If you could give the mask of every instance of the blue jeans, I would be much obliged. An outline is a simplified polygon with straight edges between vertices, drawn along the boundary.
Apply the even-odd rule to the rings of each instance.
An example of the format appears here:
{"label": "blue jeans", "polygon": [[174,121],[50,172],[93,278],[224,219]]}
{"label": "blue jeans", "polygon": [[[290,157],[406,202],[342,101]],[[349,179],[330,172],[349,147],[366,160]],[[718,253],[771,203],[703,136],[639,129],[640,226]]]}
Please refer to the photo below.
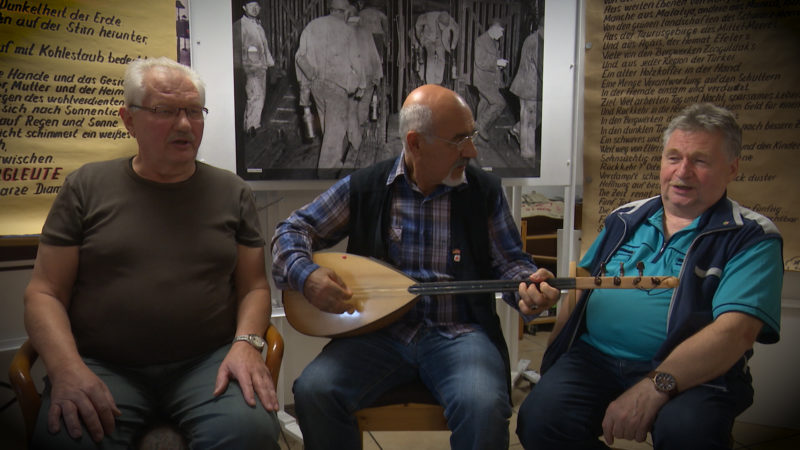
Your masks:
{"label": "blue jeans", "polygon": [[[525,449],[608,449],[605,443],[597,438],[602,434],[602,422],[608,404],[641,379],[651,370],[651,363],[618,359],[607,356],[578,338],[575,343],[546,373],[521,405],[518,416],[517,433]],[[701,385],[682,392],[664,405],[657,415],[651,431],[655,449],[730,449],[730,435],[735,417],[752,404],[753,393],[749,372],[726,376],[727,387]]]}
{"label": "blue jeans", "polygon": [[407,383],[419,378],[444,407],[449,428],[452,432],[450,442],[453,449],[500,449],[508,447],[508,429],[511,409],[503,360],[496,347],[482,331],[467,333],[452,339],[443,336],[435,331],[422,329],[412,343],[406,345],[382,331],[356,337],[333,339],[304,370],[294,384],[295,406],[306,450],[360,448],[361,441],[354,412],[370,405],[384,392],[395,386]]}
{"label": "blue jeans", "polygon": [[230,382],[226,391],[218,397],[213,396],[217,370],[230,348],[228,344],[208,354],[175,363],[133,368],[116,366],[88,358],[83,359],[89,368],[105,382],[122,414],[117,418],[114,432],[97,444],[92,441],[85,427],[81,439],[73,439],[66,433],[63,421],[59,434],[50,434],[47,429],[47,415],[50,405],[50,383],[46,380],[43,398],[30,448],[53,449],[133,449],[133,444],[150,423],[166,418],[177,425],[193,449],[278,449],[277,439],[280,431],[276,413],[264,410],[256,396],[257,405],[253,408],[246,404],[237,381]]}

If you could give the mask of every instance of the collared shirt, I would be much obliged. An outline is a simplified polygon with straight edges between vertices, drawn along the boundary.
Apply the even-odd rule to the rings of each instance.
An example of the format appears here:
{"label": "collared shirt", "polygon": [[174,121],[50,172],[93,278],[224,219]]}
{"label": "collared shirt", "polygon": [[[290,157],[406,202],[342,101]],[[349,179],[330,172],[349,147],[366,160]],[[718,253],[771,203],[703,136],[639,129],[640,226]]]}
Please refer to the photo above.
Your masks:
{"label": "collared shirt", "polygon": [[[450,192],[464,186],[452,187],[441,185],[426,197],[407,176],[402,154],[398,159],[386,182],[393,190],[388,238],[390,263],[410,277],[420,282],[453,280],[453,276],[447,272],[449,259],[454,257],[450,249]],[[332,246],[347,236],[349,219],[350,176],[342,179],[315,200],[294,213],[278,225],[272,242],[273,266],[272,273],[278,287],[301,290],[308,275],[319,267],[311,261],[311,252]],[[475,330],[479,325],[467,322],[466,305],[460,304],[452,295],[423,296],[405,316],[388,328],[389,332],[403,341],[410,342],[421,327],[430,327],[449,337]],[[538,269],[522,251],[519,232],[504,197],[498,196],[494,215],[488,218],[491,264],[494,277],[500,279],[524,279]],[[504,300],[516,308],[516,293],[506,293]]]}
{"label": "collared shirt", "polygon": [[[634,289],[599,289],[594,291],[587,305],[587,332],[581,338],[608,355],[631,360],[650,360],[666,338],[667,316],[673,289],[638,290]],[[687,251],[698,232],[698,218],[665,241],[663,230],[663,208],[637,227],[630,239],[611,257],[606,267],[606,276],[620,276],[620,266],[624,266],[624,274],[634,276],[638,273],[636,266],[639,261],[644,263],[643,275],[648,276],[678,276]],[[585,265],[597,250],[594,244],[580,262]]]}
{"label": "collared shirt", "polygon": [[[599,289],[592,292],[587,305],[586,318],[588,332],[581,338],[606,354],[619,358],[634,360],[650,360],[667,337],[667,317],[673,295],[672,289],[633,290]],[[712,301],[714,319],[724,312],[737,311],[754,316],[776,331],[779,327],[780,304],[769,299],[780,298],[782,266],[769,263],[781,259],[780,242],[774,238],[758,243],[743,251],[727,262],[718,288]],[[607,265],[607,276],[619,276],[621,263],[627,275],[637,274],[636,262],[645,262],[644,275],[679,276],[687,251],[699,233],[698,218],[665,241],[663,229],[663,207],[637,227],[630,239],[617,250]],[[579,264],[583,267],[588,266],[596,254],[604,229]],[[765,268],[753,271],[753,267]]]}

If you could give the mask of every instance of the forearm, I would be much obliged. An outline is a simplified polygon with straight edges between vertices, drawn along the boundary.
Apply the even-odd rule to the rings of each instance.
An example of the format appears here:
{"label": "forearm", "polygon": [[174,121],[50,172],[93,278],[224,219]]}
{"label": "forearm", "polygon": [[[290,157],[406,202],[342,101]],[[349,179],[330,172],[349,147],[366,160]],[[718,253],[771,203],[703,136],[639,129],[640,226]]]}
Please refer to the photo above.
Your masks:
{"label": "forearm", "polygon": [[762,321],[752,316],[737,312],[730,312],[721,315],[712,323],[676,347],[668,357],[658,366],[657,370],[671,374],[676,378],[679,390],[683,391],[711,380],[725,373],[751,348],[762,326]]}
{"label": "forearm", "polygon": [[269,284],[266,277],[264,251],[263,247],[249,247],[238,245],[238,261],[235,276],[235,282],[238,300],[237,313],[236,335],[255,334],[262,336],[268,327],[271,314],[271,301]]}
{"label": "forearm", "polygon": [[495,201],[494,212],[489,218],[488,222],[491,266],[493,274],[497,279],[518,280],[525,280],[538,269],[532,257],[524,251],[518,223],[513,219],[509,207],[502,194],[498,194]]}
{"label": "forearm", "polygon": [[32,343],[48,369],[48,373],[53,374],[55,369],[61,369],[81,361],[72,331],[68,312],[77,271],[79,255],[78,246],[69,246],[65,247],[48,245],[41,243],[39,248],[31,279],[24,293],[24,319],[26,330]]}
{"label": "forearm", "polygon": [[[263,247],[250,247],[238,245],[238,262],[234,277],[238,299],[236,336],[251,335],[264,336],[269,324],[271,312],[270,291],[265,269],[265,253]],[[218,369],[213,395],[218,396],[224,392],[231,380],[237,380],[246,403],[251,406],[256,406],[256,395],[260,400],[267,410],[277,410],[278,406],[274,387],[261,355],[262,349],[257,349],[251,342],[239,341],[233,344]]]}
{"label": "forearm", "polygon": [[48,374],[56,375],[60,372],[56,369],[67,367],[82,361],[72,332],[69,318],[66,309],[58,299],[43,293],[33,291],[29,288],[25,294],[25,301],[24,322],[30,341],[44,363]]}
{"label": "forearm", "polygon": [[312,252],[309,239],[301,233],[286,231],[279,228],[276,232],[271,247],[272,261],[272,275],[278,289],[285,289],[290,288],[298,290],[302,288],[302,284],[311,272],[317,268],[312,261]]}
{"label": "forearm", "polygon": [[237,315],[236,335],[256,334],[263,337],[269,324],[271,315],[270,291],[268,287],[251,290],[240,300]]}
{"label": "forearm", "polygon": [[319,267],[312,262],[312,253],[317,250],[333,246],[346,236],[349,219],[349,176],[338,182],[312,202],[294,213],[288,218],[278,224],[271,242],[272,264],[272,275],[279,289],[292,288],[302,291],[303,283],[310,273]]}

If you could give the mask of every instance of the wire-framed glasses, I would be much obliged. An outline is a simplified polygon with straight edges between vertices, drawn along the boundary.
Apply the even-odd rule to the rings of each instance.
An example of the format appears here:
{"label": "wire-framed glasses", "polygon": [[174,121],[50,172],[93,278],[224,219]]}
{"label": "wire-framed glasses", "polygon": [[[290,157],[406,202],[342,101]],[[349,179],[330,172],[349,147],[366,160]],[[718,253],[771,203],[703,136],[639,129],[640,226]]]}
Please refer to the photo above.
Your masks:
{"label": "wire-framed glasses", "polygon": [[158,119],[165,120],[174,120],[178,118],[181,111],[185,112],[188,119],[195,121],[200,121],[204,120],[208,113],[208,109],[204,107],[178,107],[157,105],[153,107],[148,107],[140,105],[132,104],[129,107],[136,108],[150,112],[155,115]]}
{"label": "wire-framed glasses", "polygon": [[447,143],[453,146],[461,153],[469,142],[473,142],[478,133],[477,129],[470,134],[456,141],[452,141],[432,134],[426,134],[426,136],[434,138]]}

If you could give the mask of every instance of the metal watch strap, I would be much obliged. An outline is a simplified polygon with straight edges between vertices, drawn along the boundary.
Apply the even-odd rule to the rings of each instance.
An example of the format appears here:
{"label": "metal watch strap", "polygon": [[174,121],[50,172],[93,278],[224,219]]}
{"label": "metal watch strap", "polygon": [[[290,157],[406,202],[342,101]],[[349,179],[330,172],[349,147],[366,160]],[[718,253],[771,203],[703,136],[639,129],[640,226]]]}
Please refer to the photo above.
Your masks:
{"label": "metal watch strap", "polygon": [[[240,341],[244,341],[248,343],[261,352],[264,346],[263,338],[255,334],[250,334],[248,335],[240,335],[236,336],[233,340],[234,343]],[[257,342],[261,342],[261,346],[258,345]]]}

